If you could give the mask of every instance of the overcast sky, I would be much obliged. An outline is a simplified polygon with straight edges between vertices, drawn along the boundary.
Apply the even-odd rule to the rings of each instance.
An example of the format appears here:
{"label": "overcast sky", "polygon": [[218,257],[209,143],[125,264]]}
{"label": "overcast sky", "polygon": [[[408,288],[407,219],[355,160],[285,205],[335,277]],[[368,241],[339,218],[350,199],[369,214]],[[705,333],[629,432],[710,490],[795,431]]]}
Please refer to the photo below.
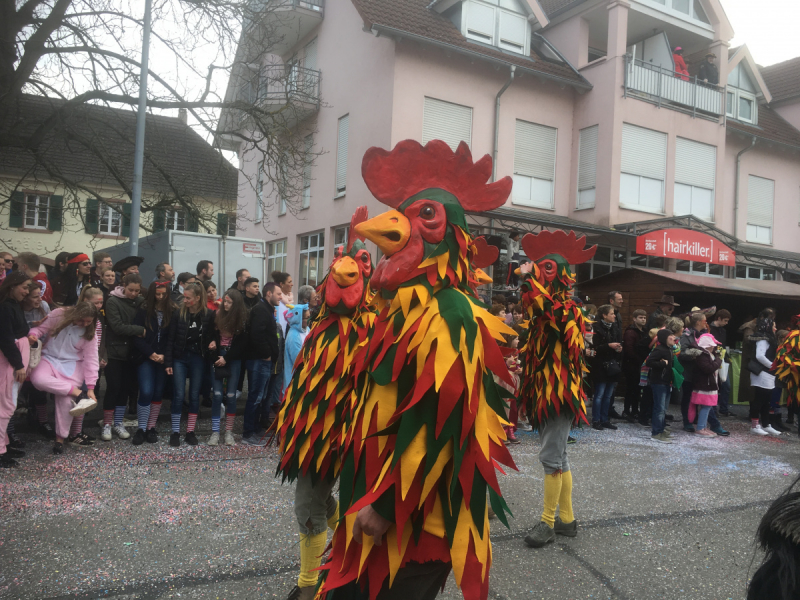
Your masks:
{"label": "overcast sky", "polygon": [[735,36],[731,43],[732,47],[746,43],[755,61],[762,66],[766,66],[800,56],[800,37],[798,33],[798,23],[800,23],[800,0],[721,0],[723,6],[735,32]]}

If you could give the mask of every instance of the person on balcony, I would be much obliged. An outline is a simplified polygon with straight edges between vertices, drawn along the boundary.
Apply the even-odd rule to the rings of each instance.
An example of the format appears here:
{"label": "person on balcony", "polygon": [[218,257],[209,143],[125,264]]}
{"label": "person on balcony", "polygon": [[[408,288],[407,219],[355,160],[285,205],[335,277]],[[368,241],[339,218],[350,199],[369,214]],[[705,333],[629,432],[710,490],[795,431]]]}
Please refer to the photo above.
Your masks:
{"label": "person on balcony", "polygon": [[685,81],[689,81],[689,74],[687,66],[685,61],[683,57],[683,48],[679,46],[674,49],[673,55],[673,59],[675,68],[676,77],[677,77]]}
{"label": "person on balcony", "polygon": [[707,53],[704,61],[701,65],[698,74],[698,79],[707,83],[715,85],[719,85],[719,72],[718,68],[715,64],[716,55],[713,53]]}

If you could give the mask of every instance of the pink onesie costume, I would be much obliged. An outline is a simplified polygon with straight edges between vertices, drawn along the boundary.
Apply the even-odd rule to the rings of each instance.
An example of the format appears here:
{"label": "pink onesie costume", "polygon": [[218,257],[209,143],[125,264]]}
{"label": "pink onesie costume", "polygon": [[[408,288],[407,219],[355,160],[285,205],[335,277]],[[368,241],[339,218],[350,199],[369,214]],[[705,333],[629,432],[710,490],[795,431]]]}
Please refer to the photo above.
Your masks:
{"label": "pink onesie costume", "polygon": [[86,384],[88,389],[94,389],[97,380],[99,365],[97,342],[94,335],[90,340],[84,339],[85,328],[70,324],[54,337],[51,332],[60,324],[65,309],[55,309],[40,326],[31,329],[29,335],[34,335],[40,338],[44,335],[49,335],[42,350],[41,363],[31,372],[31,381],[38,390],[55,394],[55,430],[58,438],[65,438],[69,436],[72,417],[69,412],[75,403],[69,392]]}
{"label": "pink onesie costume", "polygon": [[[20,385],[14,378],[14,368],[8,361],[1,351],[0,353],[0,454],[5,454],[8,442],[7,433],[7,428],[10,420],[16,410],[18,393]],[[17,339],[15,343],[20,351],[24,368],[27,369],[30,355],[29,343],[27,337]]]}

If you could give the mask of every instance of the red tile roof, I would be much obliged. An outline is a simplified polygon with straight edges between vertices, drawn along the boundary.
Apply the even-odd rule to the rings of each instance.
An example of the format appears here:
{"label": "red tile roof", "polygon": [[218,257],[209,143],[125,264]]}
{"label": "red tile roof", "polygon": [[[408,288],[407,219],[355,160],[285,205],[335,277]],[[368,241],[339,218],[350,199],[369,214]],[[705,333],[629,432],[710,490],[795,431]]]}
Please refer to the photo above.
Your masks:
{"label": "red tile roof", "polygon": [[727,128],[740,131],[746,134],[758,136],[760,138],[795,147],[800,149],[800,132],[785,120],[777,113],[767,105],[759,105],[758,110],[758,124],[755,126],[732,120],[727,120]]}
{"label": "red tile roof", "polygon": [[772,96],[772,101],[776,102],[800,96],[800,56],[774,65],[766,67],[761,67],[760,72]]}
{"label": "red tile roof", "polygon": [[590,84],[567,64],[554,61],[534,54],[528,57],[488,47],[484,45],[468,41],[448,18],[428,8],[431,0],[351,0],[368,27],[381,26],[423,38],[457,47],[473,53],[528,69],[584,87],[590,87]]}

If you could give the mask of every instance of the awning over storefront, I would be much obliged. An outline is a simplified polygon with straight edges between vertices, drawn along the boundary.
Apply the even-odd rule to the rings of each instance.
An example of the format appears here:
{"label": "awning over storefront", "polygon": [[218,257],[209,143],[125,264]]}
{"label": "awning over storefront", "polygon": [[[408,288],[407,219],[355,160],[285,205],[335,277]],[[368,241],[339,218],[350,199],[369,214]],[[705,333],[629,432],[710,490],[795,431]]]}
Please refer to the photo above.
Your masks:
{"label": "awning over storefront", "polygon": [[671,280],[695,287],[698,291],[711,292],[719,292],[739,295],[754,296],[765,298],[780,298],[800,300],[800,285],[784,281],[775,281],[721,278],[700,276],[680,273],[634,268],[624,270],[647,272]]}

